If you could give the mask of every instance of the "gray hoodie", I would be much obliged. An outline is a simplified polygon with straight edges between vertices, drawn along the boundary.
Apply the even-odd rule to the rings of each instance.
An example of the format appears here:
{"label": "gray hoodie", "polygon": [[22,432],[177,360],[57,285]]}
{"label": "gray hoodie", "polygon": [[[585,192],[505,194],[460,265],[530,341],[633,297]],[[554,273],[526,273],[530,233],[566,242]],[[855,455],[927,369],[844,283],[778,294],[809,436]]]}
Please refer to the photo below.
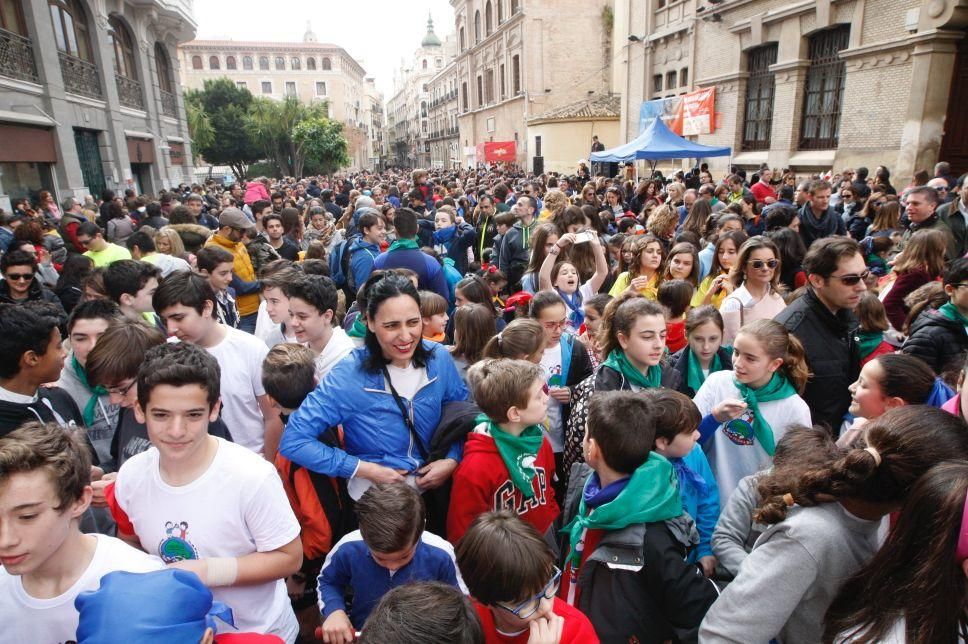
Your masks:
{"label": "gray hoodie", "polygon": [[[86,427],[87,434],[97,453],[101,466],[106,471],[114,471],[113,462],[110,451],[112,441],[118,418],[120,406],[110,404],[109,395],[105,394],[98,397],[94,413],[94,422]],[[72,352],[67,358],[56,386],[62,389],[69,394],[76,404],[82,415],[92,396],[91,390],[82,382],[72,367],[73,357]]]}
{"label": "gray hoodie", "polygon": [[765,644],[774,638],[782,644],[814,644],[821,641],[824,615],[843,582],[873,556],[882,541],[878,532],[885,519],[874,521],[861,519],[849,513],[840,503],[832,502],[809,508],[793,507],[786,520],[770,527],[757,541],[753,550],[743,562],[738,575],[708,611],[699,631],[699,643],[719,643]]}

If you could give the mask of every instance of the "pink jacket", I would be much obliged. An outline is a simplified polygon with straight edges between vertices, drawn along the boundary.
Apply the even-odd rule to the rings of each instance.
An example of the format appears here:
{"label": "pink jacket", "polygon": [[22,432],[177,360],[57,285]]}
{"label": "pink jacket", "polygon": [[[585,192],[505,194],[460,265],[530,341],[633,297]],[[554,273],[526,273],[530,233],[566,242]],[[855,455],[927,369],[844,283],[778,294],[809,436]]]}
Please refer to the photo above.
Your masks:
{"label": "pink jacket", "polygon": [[251,206],[255,201],[260,200],[270,201],[270,197],[265,185],[257,181],[252,181],[247,183],[243,200],[245,204]]}

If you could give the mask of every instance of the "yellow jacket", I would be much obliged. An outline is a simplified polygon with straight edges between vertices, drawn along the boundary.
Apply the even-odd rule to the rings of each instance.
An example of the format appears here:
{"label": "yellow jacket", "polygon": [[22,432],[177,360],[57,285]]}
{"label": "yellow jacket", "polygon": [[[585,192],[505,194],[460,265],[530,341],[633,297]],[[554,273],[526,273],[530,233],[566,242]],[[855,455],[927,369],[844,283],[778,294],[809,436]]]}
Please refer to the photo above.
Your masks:
{"label": "yellow jacket", "polygon": [[[217,233],[210,237],[204,246],[217,246],[231,253],[234,257],[233,272],[240,280],[250,282],[256,280],[255,272],[249,256],[244,244],[240,242],[235,243]],[[256,293],[244,294],[246,295],[236,294],[236,304],[240,316],[246,316],[257,312],[260,304],[260,296]]]}

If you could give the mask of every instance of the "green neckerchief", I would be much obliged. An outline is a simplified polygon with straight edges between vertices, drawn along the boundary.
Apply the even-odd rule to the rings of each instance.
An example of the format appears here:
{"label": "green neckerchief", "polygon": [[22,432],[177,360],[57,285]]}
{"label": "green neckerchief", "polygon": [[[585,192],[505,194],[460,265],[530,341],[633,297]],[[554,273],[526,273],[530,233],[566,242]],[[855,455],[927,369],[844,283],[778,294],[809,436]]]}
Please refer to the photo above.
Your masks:
{"label": "green neckerchief", "polygon": [[949,301],[940,307],[939,310],[944,316],[953,321],[958,322],[964,326],[968,333],[968,318],[966,318],[956,306]]}
{"label": "green neckerchief", "polygon": [[858,330],[859,351],[862,359],[871,354],[883,340],[883,331],[868,331]]}
{"label": "green neckerchief", "polygon": [[354,338],[361,338],[365,337],[367,328],[366,324],[364,323],[362,313],[355,318],[355,319],[351,328],[347,333],[348,336]]}
{"label": "green neckerchief", "polygon": [[647,460],[633,472],[627,485],[615,499],[596,508],[592,511],[587,507],[583,492],[577,514],[560,532],[569,534],[570,549],[568,559],[574,569],[580,565],[581,553],[575,546],[579,543],[584,529],[620,530],[630,525],[663,521],[682,515],[683,509],[678,489],[678,483],[672,464],[664,457],[655,452],[650,452]]}
{"label": "green neckerchief", "polygon": [[479,414],[474,421],[478,425],[486,425],[488,434],[493,438],[499,454],[508,471],[514,486],[527,498],[531,499],[534,495],[532,482],[536,474],[534,465],[545,434],[539,425],[533,425],[524,429],[520,436],[515,436],[505,431],[483,414]]}
{"label": "green neckerchief", "polygon": [[755,389],[734,379],[734,383],[753,415],[753,426],[754,436],[764,450],[772,457],[775,450],[775,438],[772,428],[759,411],[758,403],[784,399],[797,394],[795,389],[786,377],[775,371],[770,381],[760,389]]}
{"label": "green neckerchief", "polygon": [[108,394],[107,389],[100,385],[93,387],[89,385],[84,367],[81,366],[72,352],[71,357],[71,364],[75,374],[83,385],[92,393],[82,412],[82,416],[86,426],[91,427],[94,422],[97,405],[99,397]]}
{"label": "green neckerchief", "polygon": [[656,388],[661,386],[661,367],[658,365],[650,366],[647,373],[645,375],[629,361],[623,350],[619,349],[614,349],[607,357],[603,364],[623,374],[626,379],[633,384],[641,388]]}
{"label": "green neckerchief", "polygon": [[[687,345],[686,350],[688,355],[687,359],[686,382],[687,386],[693,390],[693,392],[698,392],[707,377],[703,372],[699,359],[691,350]],[[713,357],[708,370],[710,374],[723,369],[718,350]]]}
{"label": "green neckerchief", "polygon": [[531,236],[535,227],[537,226],[539,218],[535,217],[530,225],[526,226],[522,223],[522,245],[523,249],[529,249]]}
{"label": "green neckerchief", "polygon": [[419,249],[419,245],[417,243],[414,239],[397,239],[388,247],[388,252],[404,249]]}

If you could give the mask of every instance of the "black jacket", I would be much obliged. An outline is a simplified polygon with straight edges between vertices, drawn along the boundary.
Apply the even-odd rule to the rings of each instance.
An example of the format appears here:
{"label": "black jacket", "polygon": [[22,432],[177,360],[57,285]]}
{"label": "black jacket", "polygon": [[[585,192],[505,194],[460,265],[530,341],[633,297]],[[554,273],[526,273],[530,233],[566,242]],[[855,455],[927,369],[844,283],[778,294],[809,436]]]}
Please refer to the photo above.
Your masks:
{"label": "black jacket", "polygon": [[[28,296],[26,301],[41,301],[53,304],[59,309],[60,314],[66,317],[65,311],[61,301],[54,292],[42,285],[37,277],[35,276],[28,291]],[[23,300],[15,300],[10,297],[9,284],[6,280],[0,280],[0,303],[7,303],[14,304],[23,302]]]}
{"label": "black jacket", "polygon": [[[699,541],[693,520],[686,513],[668,521],[631,525],[620,530],[605,533],[595,549],[580,568],[578,582],[580,593],[578,608],[588,617],[602,642],[638,642],[642,644],[657,644],[671,640],[683,643],[698,642],[698,629],[706,613],[719,594],[713,582],[705,578],[697,566],[685,562],[687,550]],[[573,469],[561,516],[562,525],[566,525],[577,512],[584,483],[592,471],[586,464],[576,464]],[[562,554],[568,556],[568,543],[563,541]]]}
{"label": "black jacket", "polygon": [[807,249],[815,240],[834,235],[846,235],[846,226],[842,218],[836,211],[834,207],[830,206],[818,221],[808,201],[798,212],[798,217],[800,221],[800,235]]}
{"label": "black jacket", "polygon": [[803,296],[793,302],[774,318],[801,341],[804,347],[811,376],[802,395],[810,408],[814,423],[828,425],[834,432],[838,431],[852,399],[848,387],[857,379],[860,369],[860,360],[858,344],[854,336],[858,323],[849,310],[840,310],[836,316],[820,301],[812,290],[808,288]]}
{"label": "black jacket", "polygon": [[968,227],[965,216],[961,212],[959,207],[960,197],[938,207],[937,212],[940,219],[948,225],[954,238],[954,249],[949,248],[949,254],[954,253],[949,259],[954,259],[963,257],[968,250]]}
{"label": "black jacket", "polygon": [[958,368],[960,361],[968,347],[968,336],[960,323],[949,319],[936,309],[929,309],[924,311],[912,322],[909,333],[902,347],[902,352],[923,359],[938,375],[951,368]]}
{"label": "black jacket", "polygon": [[[687,395],[691,398],[695,396],[696,392],[687,383],[688,359],[689,346],[688,345],[671,356],[669,360],[673,370],[679,374],[680,380],[677,390],[682,393]],[[730,369],[732,365],[732,357],[730,352],[724,347],[720,347],[717,353],[723,369]]]}

